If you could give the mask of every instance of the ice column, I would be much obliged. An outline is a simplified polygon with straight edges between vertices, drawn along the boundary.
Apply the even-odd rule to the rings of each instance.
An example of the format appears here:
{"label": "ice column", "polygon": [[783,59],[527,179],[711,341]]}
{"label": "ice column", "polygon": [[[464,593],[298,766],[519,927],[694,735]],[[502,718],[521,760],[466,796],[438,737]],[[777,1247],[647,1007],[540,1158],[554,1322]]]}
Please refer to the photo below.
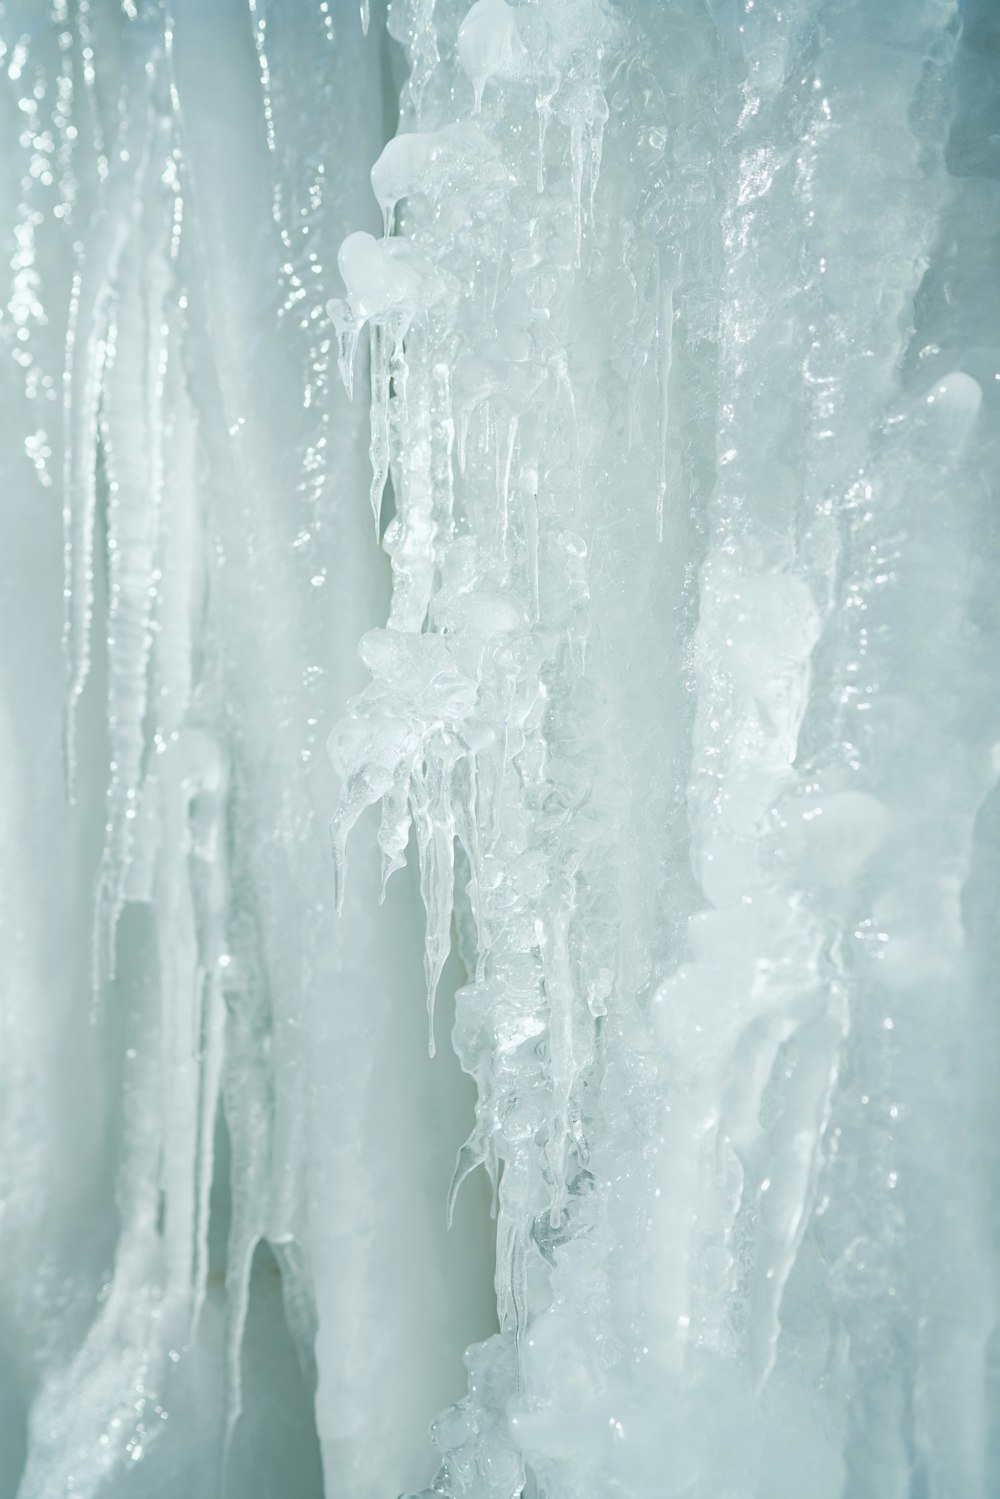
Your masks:
{"label": "ice column", "polygon": [[385,876],[399,866],[412,827],[420,857],[430,1009],[453,922],[471,980],[458,994],[454,1046],[478,1088],[477,1123],[457,1161],[454,1191],[482,1164],[496,1193],[498,1336],[469,1351],[469,1396],[438,1421],[436,1495],[824,1495],[989,1493],[988,1336],[995,1317],[988,1186],[973,1143],[985,1098],[969,1041],[983,1023],[962,908],[977,816],[995,776],[981,698],[978,585],[967,564],[984,478],[981,377],[935,340],[956,286],[948,245],[956,81],[978,35],[947,0],[890,7],[619,6],[479,0],[470,10],[397,3],[389,22],[411,57],[400,133],[371,169],[386,239],[344,242],[345,297],[329,304],[347,380],[365,329],[371,342],[373,500],[378,521],[389,471],[396,511],[384,534],[395,588],[387,627],[361,642],[372,679],[330,742],[345,791],[332,830],[341,886],[348,833],[364,808],[380,802]]}

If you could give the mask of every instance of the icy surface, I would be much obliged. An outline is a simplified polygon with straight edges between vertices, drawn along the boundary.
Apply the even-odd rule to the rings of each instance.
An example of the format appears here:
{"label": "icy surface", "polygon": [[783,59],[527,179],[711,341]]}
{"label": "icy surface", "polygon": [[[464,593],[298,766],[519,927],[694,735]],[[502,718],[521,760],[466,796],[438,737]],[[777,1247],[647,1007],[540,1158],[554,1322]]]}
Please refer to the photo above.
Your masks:
{"label": "icy surface", "polygon": [[1000,351],[1000,31],[992,0],[475,0],[6,0],[1,4],[0,737],[0,1499],[323,1499],[990,1499],[1000,1490],[997,1098],[1000,871],[1000,534],[996,522]]}

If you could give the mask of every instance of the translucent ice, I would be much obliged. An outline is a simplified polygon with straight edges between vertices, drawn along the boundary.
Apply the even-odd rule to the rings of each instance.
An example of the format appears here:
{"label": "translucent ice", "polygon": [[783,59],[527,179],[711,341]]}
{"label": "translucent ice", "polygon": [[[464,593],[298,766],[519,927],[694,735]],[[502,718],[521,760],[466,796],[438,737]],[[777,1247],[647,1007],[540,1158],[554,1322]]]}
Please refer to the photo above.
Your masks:
{"label": "translucent ice", "polygon": [[0,115],[4,120],[0,609],[0,1494],[25,1499],[265,1499],[989,1499],[1000,1490],[997,1384],[1000,732],[996,417],[1000,408],[998,29],[991,0],[671,0],[246,0],[8,0],[0,9]]}

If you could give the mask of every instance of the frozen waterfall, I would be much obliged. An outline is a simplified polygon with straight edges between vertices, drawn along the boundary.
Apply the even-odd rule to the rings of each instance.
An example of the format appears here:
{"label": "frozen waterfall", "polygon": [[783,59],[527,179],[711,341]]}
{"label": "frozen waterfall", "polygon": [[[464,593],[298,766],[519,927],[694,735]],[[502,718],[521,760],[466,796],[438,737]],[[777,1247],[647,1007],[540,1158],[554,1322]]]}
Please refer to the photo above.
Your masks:
{"label": "frozen waterfall", "polygon": [[1000,1484],[1000,3],[990,0],[403,0],[0,0],[0,1499],[997,1499]]}

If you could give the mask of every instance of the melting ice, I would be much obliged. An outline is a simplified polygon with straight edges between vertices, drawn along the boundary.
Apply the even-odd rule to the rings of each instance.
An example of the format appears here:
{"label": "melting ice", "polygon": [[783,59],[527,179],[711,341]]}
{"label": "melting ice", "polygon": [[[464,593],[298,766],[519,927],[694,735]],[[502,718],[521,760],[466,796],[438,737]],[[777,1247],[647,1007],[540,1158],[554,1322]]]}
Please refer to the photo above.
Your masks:
{"label": "melting ice", "polygon": [[996,418],[1000,390],[998,25],[991,0],[707,0],[307,0],[6,0],[0,7],[3,256],[0,649],[0,1497],[259,1499],[988,1499],[1000,1485],[997,1379],[1000,733]]}

